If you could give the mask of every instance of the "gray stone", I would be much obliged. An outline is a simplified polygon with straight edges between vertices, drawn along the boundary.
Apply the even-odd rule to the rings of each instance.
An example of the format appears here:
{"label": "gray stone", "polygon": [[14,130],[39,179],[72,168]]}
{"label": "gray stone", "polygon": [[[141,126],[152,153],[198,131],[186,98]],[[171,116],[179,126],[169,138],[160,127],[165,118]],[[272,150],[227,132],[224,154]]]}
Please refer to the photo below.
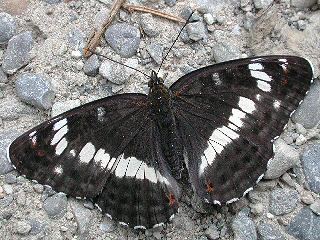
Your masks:
{"label": "gray stone", "polygon": [[5,174],[13,170],[13,167],[9,159],[8,160],[7,152],[8,148],[12,141],[20,135],[20,132],[18,132],[15,130],[8,130],[10,131],[0,132],[0,174]]}
{"label": "gray stone", "polygon": [[213,56],[216,62],[221,62],[228,61],[233,59],[237,59],[241,57],[241,52],[240,52],[238,47],[230,43],[219,43],[214,46],[213,47]]}
{"label": "gray stone", "polygon": [[147,50],[153,60],[159,65],[161,64],[163,57],[163,53],[164,47],[162,45],[155,43],[151,43],[147,48]]}
{"label": "gray stone", "polygon": [[186,27],[186,30],[190,39],[194,41],[205,40],[208,38],[207,33],[207,31],[203,22],[199,21],[197,22],[188,23]]}
{"label": "gray stone", "polygon": [[95,207],[93,203],[94,202],[87,200],[89,201],[85,201],[83,204],[84,207],[88,209],[93,210]]}
{"label": "gray stone", "polygon": [[284,240],[286,239],[280,231],[279,229],[278,229],[274,226],[268,223],[263,223],[265,222],[261,223],[260,223],[257,228],[258,232],[259,239],[264,240]]}
{"label": "gray stone", "polygon": [[297,191],[289,189],[284,189],[278,188],[274,190],[273,190],[270,197],[269,211],[273,214],[278,216],[281,215],[289,213],[294,210],[296,206],[299,199],[299,195]]}
{"label": "gray stone", "polygon": [[234,219],[232,223],[232,229],[234,233],[234,239],[239,240],[256,240],[257,238],[257,234],[255,225],[253,221],[245,212],[246,211],[240,211]]}
{"label": "gray stone", "polygon": [[214,240],[219,239],[219,235],[220,235],[217,227],[215,226],[217,225],[212,224],[209,226],[210,227],[206,229],[205,233],[207,238],[211,240]]}
{"label": "gray stone", "polygon": [[65,214],[67,209],[67,198],[65,194],[63,193],[58,193],[54,195],[49,197],[45,200],[43,205],[44,209],[47,213],[50,218],[54,219],[58,219],[62,218]]}
{"label": "gray stone", "polygon": [[260,9],[264,9],[271,5],[273,2],[273,0],[253,0],[255,7],[255,8]]}
{"label": "gray stone", "polygon": [[67,111],[77,107],[81,105],[81,103],[79,99],[74,99],[76,100],[69,100],[61,102],[55,102],[52,107],[51,113],[51,117],[54,117]]}
{"label": "gray stone", "polygon": [[316,79],[311,87],[309,92],[302,103],[293,115],[292,119],[295,123],[299,123],[303,125],[305,128],[310,129],[315,127],[318,123],[320,119],[320,93],[319,95],[320,89],[320,81]]}
{"label": "gray stone", "polygon": [[30,234],[32,235],[36,235],[44,231],[46,227],[47,224],[36,219],[31,219],[29,222],[29,223],[31,227],[31,229]]}
{"label": "gray stone", "polygon": [[84,234],[88,232],[88,229],[91,223],[92,218],[92,214],[90,210],[86,208],[80,203],[77,201],[73,201],[71,205],[72,210],[76,221],[78,226],[78,230],[80,234]]}
{"label": "gray stone", "polygon": [[208,25],[212,25],[216,20],[216,18],[214,18],[214,16],[210,13],[205,13],[203,17],[205,21]]}
{"label": "gray stone", "polygon": [[9,173],[5,175],[5,182],[8,184],[13,184],[17,182],[17,178],[16,175],[12,174],[13,173]]}
{"label": "gray stone", "polygon": [[298,8],[302,9],[306,8],[310,8],[311,7],[317,3],[317,0],[291,0],[291,5]]}
{"label": "gray stone", "polygon": [[9,14],[5,12],[0,12],[0,44],[6,43],[7,42],[13,37],[16,32],[16,23],[13,17]]}
{"label": "gray stone", "polygon": [[293,167],[299,163],[299,152],[291,146],[287,145],[285,141],[281,139],[279,139],[274,143],[275,149],[275,153],[274,157],[270,160],[269,161],[267,166],[267,170],[264,177],[266,179],[274,179],[279,177],[283,174],[288,170]]}
{"label": "gray stone", "polygon": [[307,183],[309,188],[313,191],[317,193],[320,193],[320,162],[319,158],[320,154],[320,144],[314,144],[305,149],[302,156],[301,160]]}
{"label": "gray stone", "polygon": [[12,185],[4,184],[2,187],[6,194],[10,195],[13,194],[14,191]]}
{"label": "gray stone", "polygon": [[39,184],[35,184],[33,187],[34,191],[37,193],[41,193],[45,190],[44,189],[43,185]]}
{"label": "gray stone", "polygon": [[7,83],[8,83],[8,79],[7,76],[2,69],[1,65],[0,67],[0,84]]}
{"label": "gray stone", "polygon": [[139,29],[133,26],[126,23],[118,23],[111,26],[106,30],[105,34],[105,38],[108,44],[112,47],[114,51],[120,55],[120,56],[129,58],[136,54],[138,48],[140,43],[140,33]]}
{"label": "gray stone", "polygon": [[310,209],[316,214],[319,216],[320,216],[320,199],[317,199],[314,203],[310,205]]}
{"label": "gray stone", "polygon": [[[132,69],[126,67],[117,63],[112,62],[108,60],[104,60],[106,61],[103,61],[99,69],[99,73],[105,78],[114,83],[119,85],[125,83],[135,71]],[[129,59],[124,63],[127,65],[134,68],[137,68],[138,64],[138,60],[134,59]]]}
{"label": "gray stone", "polygon": [[14,199],[12,195],[7,195],[2,198],[0,198],[0,206],[2,209],[9,206],[13,201]]}
{"label": "gray stone", "polygon": [[22,235],[26,235],[31,231],[31,227],[28,222],[24,221],[21,221],[17,222],[15,225],[14,223],[15,229],[15,230],[18,234]]}
{"label": "gray stone", "polygon": [[85,39],[84,41],[85,36],[83,32],[79,29],[75,28],[77,29],[74,29],[68,33],[68,41],[70,48],[74,50],[78,50],[82,51],[85,45]]}
{"label": "gray stone", "polygon": [[38,74],[25,73],[20,75],[16,81],[15,86],[16,92],[19,98],[23,101],[34,106],[44,109],[51,109],[55,95],[50,82],[42,76]]}
{"label": "gray stone", "polygon": [[287,229],[287,232],[291,235],[295,237],[300,240],[320,240],[320,217],[313,213],[309,207],[305,207],[298,213],[290,223]]}
{"label": "gray stone", "polygon": [[159,35],[159,27],[158,29],[157,24],[154,19],[152,15],[150,14],[142,14],[140,18],[140,25],[142,28],[145,34],[150,37],[154,37],[158,35]]}
{"label": "gray stone", "polygon": [[9,40],[8,45],[6,51],[4,55],[2,66],[4,72],[8,74],[12,74],[22,67],[28,64],[31,58],[30,56],[30,52],[32,48],[33,44],[33,40],[32,33],[29,31],[18,34]]}
{"label": "gray stone", "polygon": [[84,73],[89,76],[96,76],[99,72],[99,68],[101,64],[97,55],[93,55],[87,60],[86,61],[83,67],[83,69]]}
{"label": "gray stone", "polygon": [[314,199],[310,191],[302,190],[304,191],[300,192],[300,198],[302,202],[308,205],[312,204],[313,202],[314,204]]}
{"label": "gray stone", "polygon": [[113,232],[115,229],[115,225],[113,220],[112,220],[108,217],[104,217],[104,218],[102,222],[99,227],[101,231],[108,233]]}
{"label": "gray stone", "polygon": [[307,26],[307,24],[308,22],[304,20],[298,20],[297,22],[297,26],[299,30],[305,30]]}

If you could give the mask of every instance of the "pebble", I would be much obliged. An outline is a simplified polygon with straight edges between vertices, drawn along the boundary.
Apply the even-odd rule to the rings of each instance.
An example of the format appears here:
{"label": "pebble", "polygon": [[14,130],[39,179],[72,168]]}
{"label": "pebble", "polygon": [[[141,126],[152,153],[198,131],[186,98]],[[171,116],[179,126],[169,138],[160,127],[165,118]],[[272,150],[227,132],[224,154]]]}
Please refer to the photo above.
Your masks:
{"label": "pebble", "polygon": [[261,203],[258,203],[254,204],[250,204],[251,212],[256,215],[258,215],[262,213],[263,213],[264,209],[264,205]]}
{"label": "pebble", "polygon": [[26,73],[22,73],[17,79],[15,83],[15,87],[17,95],[21,100],[27,103],[40,108],[45,109],[49,109],[52,107],[54,98],[56,93],[53,91],[51,83],[45,78],[41,74]]}
{"label": "pebble", "polygon": [[85,36],[83,32],[79,29],[75,28],[77,29],[74,29],[68,33],[68,43],[70,48],[74,50],[77,50],[82,51],[85,45]]}
{"label": "pebble", "polygon": [[267,170],[264,176],[265,179],[274,179],[279,177],[285,173],[285,172],[299,163],[299,152],[291,146],[287,145],[285,141],[281,139],[278,139],[274,144],[275,149],[275,153],[274,157],[270,160],[269,161],[267,165]]}
{"label": "pebble", "polygon": [[44,189],[43,185],[39,184],[35,184],[33,187],[34,191],[37,193],[41,193],[45,190]]}
{"label": "pebble", "polygon": [[9,14],[5,12],[0,12],[0,44],[2,44],[6,43],[15,35],[16,31],[16,23],[14,18]]}
{"label": "pebble", "polygon": [[97,55],[93,55],[88,59],[87,59],[83,67],[83,70],[86,75],[94,77],[95,76],[99,73],[99,68],[101,64]]}
{"label": "pebble", "polygon": [[15,230],[18,234],[22,235],[26,235],[31,231],[31,227],[28,222],[24,221],[20,221],[13,225],[14,227],[15,225]]}
{"label": "pebble", "polygon": [[264,9],[270,6],[273,2],[273,0],[253,0],[254,4],[256,9]]}
{"label": "pebble", "polygon": [[65,194],[63,193],[58,193],[54,195],[49,197],[45,200],[43,205],[44,209],[47,213],[50,218],[54,219],[58,219],[62,218],[65,214],[67,209],[67,198]]}
{"label": "pebble", "polygon": [[277,229],[274,225],[267,223],[263,222],[259,224],[257,228],[258,232],[259,239],[262,240],[285,240],[285,238],[279,229]]}
{"label": "pebble", "polygon": [[22,67],[28,64],[31,59],[30,55],[29,51],[30,52],[33,46],[33,39],[31,31],[27,31],[14,36],[9,40],[8,45],[6,51],[4,55],[2,66],[3,71],[8,74],[12,74]]}
{"label": "pebble", "polygon": [[294,181],[288,173],[284,173],[281,178],[283,182],[284,182],[290,186],[293,187],[295,187],[295,183]]}
{"label": "pebble", "polygon": [[6,74],[4,72],[0,66],[0,84],[8,83],[8,79]]}
{"label": "pebble", "polygon": [[21,190],[16,194],[16,200],[18,205],[23,206],[26,204],[26,196],[25,191]]}
{"label": "pebble", "polygon": [[82,51],[78,50],[73,50],[71,53],[71,57],[75,59],[80,59],[82,56]]}
{"label": "pebble", "polygon": [[197,22],[192,22],[187,24],[186,29],[188,35],[190,39],[194,41],[205,40],[208,38],[207,33],[207,31],[203,22],[199,21]]}
{"label": "pebble", "polygon": [[155,43],[151,43],[147,48],[147,50],[153,60],[159,65],[161,64],[163,58],[163,54],[164,48],[162,45]]}
{"label": "pebble", "polygon": [[219,234],[220,236],[218,229],[216,225],[212,224],[209,226],[210,227],[206,229],[205,234],[208,239],[213,240],[219,239]]}
{"label": "pebble", "polygon": [[9,195],[13,193],[13,189],[12,185],[4,184],[2,187],[5,193]]}
{"label": "pebble", "polygon": [[313,213],[309,207],[304,207],[292,220],[287,228],[287,232],[298,239],[305,240],[319,240],[320,232],[320,216],[318,216],[314,213]]}
{"label": "pebble", "polygon": [[32,235],[36,235],[43,231],[44,231],[45,227],[46,227],[46,223],[43,222],[36,219],[31,219],[29,222],[29,223],[31,227],[31,229],[30,234]]}
{"label": "pebble", "polygon": [[92,214],[90,210],[84,207],[81,203],[77,201],[73,201],[71,205],[72,210],[76,221],[77,222],[78,230],[80,234],[84,234],[88,232],[88,229],[91,223],[92,218]]}
{"label": "pebble", "polygon": [[302,145],[307,142],[307,138],[303,135],[301,134],[296,138],[295,143],[298,147],[299,146]]}
{"label": "pebble", "polygon": [[157,28],[157,24],[155,20],[152,15],[148,13],[149,14],[142,14],[140,18],[140,25],[146,35],[150,37],[154,37],[159,35],[159,28]]}
{"label": "pebble", "polygon": [[320,199],[317,199],[315,202],[310,205],[310,209],[316,214],[319,216],[320,216]]}
{"label": "pebble", "polygon": [[298,20],[297,22],[297,26],[299,30],[305,30],[307,26],[307,21],[303,20]]}
{"label": "pebble", "polygon": [[296,7],[300,9],[310,8],[311,7],[317,3],[317,0],[291,0],[291,5],[294,7]]}
{"label": "pebble", "polygon": [[105,39],[109,45],[113,48],[113,50],[121,56],[127,58],[131,57],[136,54],[138,47],[139,49],[140,39],[140,33],[139,29],[133,26],[126,23],[118,23],[111,26],[106,30],[105,35]]}
{"label": "pebble", "polygon": [[257,240],[257,234],[255,225],[253,221],[248,215],[244,210],[240,211],[234,219],[232,223],[232,229],[234,233],[234,238],[240,240]]}
{"label": "pebble", "polygon": [[12,203],[14,199],[12,195],[7,195],[2,198],[0,198],[0,207],[3,208],[7,207]]}
{"label": "pebble", "polygon": [[20,135],[20,132],[15,131],[17,130],[11,129],[13,130],[9,130],[2,132],[0,132],[0,174],[5,174],[13,170],[13,169],[12,165],[10,161],[7,157],[7,151],[8,147],[13,140]]}
{"label": "pebble", "polygon": [[279,188],[275,189],[271,192],[269,208],[270,213],[277,216],[289,213],[293,211],[296,206],[299,199],[299,195],[297,191],[290,189],[284,189]]}
{"label": "pebble", "polygon": [[99,226],[100,230],[106,233],[109,233],[114,231],[115,229],[115,225],[113,220],[112,220],[108,217],[104,217],[103,221],[102,222]]}
{"label": "pebble", "polygon": [[314,199],[311,193],[311,192],[303,190],[304,191],[300,192],[300,198],[302,202],[308,205],[312,204],[313,202],[314,204]]}
{"label": "pebble", "polygon": [[13,173],[9,173],[5,175],[5,182],[8,184],[13,184],[17,182],[17,178],[16,175],[12,174]]}
{"label": "pebble", "polygon": [[74,99],[76,100],[70,100],[59,102],[55,102],[52,107],[51,113],[51,117],[54,117],[63,113],[67,111],[77,107],[81,105],[81,101],[78,99]]}
{"label": "pebble", "polygon": [[[120,85],[126,83],[130,77],[135,71],[132,69],[126,67],[117,63],[112,62],[108,60],[104,60],[101,65],[99,69],[99,74],[113,83]],[[134,68],[138,68],[138,60],[136,59],[129,59],[123,64],[125,64]]]}
{"label": "pebble", "polygon": [[241,56],[241,52],[240,52],[238,47],[230,43],[217,43],[212,49],[214,58],[217,63],[231,60],[240,58]]}
{"label": "pebble", "polygon": [[208,25],[212,25],[216,20],[211,13],[205,13],[203,17],[205,21]]}
{"label": "pebble", "polygon": [[292,118],[293,122],[298,123],[304,126],[304,128],[309,129],[313,128],[318,124],[320,117],[320,81],[314,81],[313,85],[311,87],[309,92],[299,107],[292,116]]}
{"label": "pebble", "polygon": [[301,161],[304,171],[306,180],[308,185],[310,189],[311,190],[317,193],[320,193],[320,166],[319,162],[320,150],[320,144],[314,144],[312,145],[307,147],[304,151],[302,156]]}

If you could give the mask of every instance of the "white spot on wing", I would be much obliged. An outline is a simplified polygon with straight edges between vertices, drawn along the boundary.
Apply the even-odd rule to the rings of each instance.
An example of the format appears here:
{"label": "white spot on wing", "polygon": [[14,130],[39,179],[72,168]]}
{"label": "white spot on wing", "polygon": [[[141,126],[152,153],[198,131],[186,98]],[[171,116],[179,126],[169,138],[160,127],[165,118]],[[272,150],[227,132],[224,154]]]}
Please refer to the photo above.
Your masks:
{"label": "white spot on wing", "polygon": [[123,157],[124,155],[119,156],[121,157],[121,158],[115,170],[115,175],[120,178],[124,177],[125,175],[127,166],[129,162],[129,158],[124,159]]}
{"label": "white spot on wing", "polygon": [[234,198],[226,202],[226,204],[230,204],[239,200],[239,198]]}
{"label": "white spot on wing", "polygon": [[53,127],[53,130],[56,131],[63,127],[63,126],[67,124],[67,119],[65,118],[55,123]]}
{"label": "white spot on wing", "polygon": [[258,79],[257,84],[258,88],[265,92],[270,92],[271,90],[271,85],[269,83],[259,80]]}
{"label": "white spot on wing", "polygon": [[59,165],[55,167],[54,172],[59,175],[61,175],[63,172],[62,166],[60,165]]}
{"label": "white spot on wing", "polygon": [[221,202],[217,200],[214,200],[213,204],[220,205],[221,207]]}
{"label": "white spot on wing", "polygon": [[105,152],[105,149],[101,149],[101,147],[96,153],[94,157],[94,161],[98,164],[99,162],[102,169],[106,168],[107,165],[110,159],[110,155],[109,154]]}
{"label": "white spot on wing", "polygon": [[70,149],[70,153],[74,158],[76,155],[76,153],[74,149],[72,149],[71,151]]}
{"label": "white spot on wing", "polygon": [[232,114],[229,118],[229,121],[233,123],[235,125],[239,127],[241,127],[243,124],[242,120],[240,119],[245,118],[246,114],[243,112],[237,109],[233,108],[232,110]]}
{"label": "white spot on wing", "polygon": [[130,177],[134,177],[136,174],[139,168],[142,164],[143,162],[138,160],[134,157],[130,157],[129,160],[129,164],[127,168],[126,175],[126,176]]}
{"label": "white spot on wing", "polygon": [[250,99],[244,97],[240,97],[239,99],[239,103],[238,104],[241,109],[245,112],[247,113],[251,113],[255,111],[256,107],[255,108],[255,103]]}
{"label": "white spot on wing", "polygon": [[60,141],[62,137],[64,137],[68,131],[68,126],[66,125],[64,126],[57,131],[54,136],[53,139],[52,139],[50,144],[53,145],[54,145]]}
{"label": "white spot on wing", "polygon": [[148,167],[148,165],[145,169],[145,178],[152,182],[156,183],[158,182],[155,169],[152,167]]}
{"label": "white spot on wing", "polygon": [[274,100],[273,105],[273,107],[277,110],[280,108],[281,104],[281,102],[277,100]]}
{"label": "white spot on wing", "polygon": [[94,156],[94,155],[96,151],[96,150],[94,146],[91,142],[88,142],[81,150],[79,154],[79,156],[80,162],[85,163],[89,163]]}
{"label": "white spot on wing", "polygon": [[272,80],[271,76],[270,76],[266,73],[262,71],[251,70],[250,72],[251,76],[257,79],[263,80],[266,81],[272,81]]}
{"label": "white spot on wing", "polygon": [[248,193],[253,190],[253,187],[251,187],[247,189],[243,194],[244,197],[247,193]]}
{"label": "white spot on wing", "polygon": [[68,144],[67,140],[65,139],[67,138],[64,138],[60,140],[60,142],[56,145],[55,152],[57,156],[58,154],[58,156],[62,154],[65,149],[67,148]]}
{"label": "white spot on wing", "polygon": [[146,227],[141,225],[137,225],[139,226],[134,226],[135,231],[137,229],[141,229],[146,230]]}
{"label": "white spot on wing", "polygon": [[37,132],[38,131],[34,131],[30,133],[29,136],[29,137],[33,137]]}
{"label": "white spot on wing", "polygon": [[263,70],[263,67],[261,63],[252,63],[248,65],[248,68],[251,70]]}

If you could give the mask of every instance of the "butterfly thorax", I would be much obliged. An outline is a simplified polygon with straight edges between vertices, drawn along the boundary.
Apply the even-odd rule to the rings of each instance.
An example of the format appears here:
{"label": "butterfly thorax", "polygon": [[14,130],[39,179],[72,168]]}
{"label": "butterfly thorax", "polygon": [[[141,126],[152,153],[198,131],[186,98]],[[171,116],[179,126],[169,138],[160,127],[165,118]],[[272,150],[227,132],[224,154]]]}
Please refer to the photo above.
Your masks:
{"label": "butterfly thorax", "polygon": [[172,93],[161,81],[150,86],[150,90],[148,95],[151,108],[151,117],[156,123],[158,127],[161,141],[162,150],[168,163],[175,178],[179,179],[181,175],[181,171],[183,170],[183,159],[181,139],[180,139],[178,134],[176,120],[173,112],[172,103]]}

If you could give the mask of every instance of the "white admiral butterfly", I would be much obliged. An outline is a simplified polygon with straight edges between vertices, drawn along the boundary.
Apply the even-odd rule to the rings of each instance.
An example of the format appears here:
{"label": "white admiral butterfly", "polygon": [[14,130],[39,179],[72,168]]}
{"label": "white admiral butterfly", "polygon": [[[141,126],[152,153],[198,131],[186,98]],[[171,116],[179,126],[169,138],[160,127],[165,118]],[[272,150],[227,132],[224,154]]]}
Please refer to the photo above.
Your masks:
{"label": "white admiral butterfly", "polygon": [[137,228],[149,228],[167,221],[177,212],[179,198],[181,191],[177,182],[185,165],[188,170],[190,181],[196,193],[209,203],[220,204],[231,203],[244,195],[263,175],[269,159],[273,157],[273,139],[281,134],[292,113],[304,98],[311,84],[313,75],[309,62],[303,58],[291,56],[265,56],[230,61],[202,68],[183,76],[169,88],[163,85],[163,81],[153,72],[149,83],[150,91],[148,95],[131,93],[112,96],[89,103],[64,113],[33,128],[15,140],[9,148],[10,159],[20,173],[43,184],[51,185],[56,191],[64,192],[70,196],[90,198],[106,213],[121,222]]}

